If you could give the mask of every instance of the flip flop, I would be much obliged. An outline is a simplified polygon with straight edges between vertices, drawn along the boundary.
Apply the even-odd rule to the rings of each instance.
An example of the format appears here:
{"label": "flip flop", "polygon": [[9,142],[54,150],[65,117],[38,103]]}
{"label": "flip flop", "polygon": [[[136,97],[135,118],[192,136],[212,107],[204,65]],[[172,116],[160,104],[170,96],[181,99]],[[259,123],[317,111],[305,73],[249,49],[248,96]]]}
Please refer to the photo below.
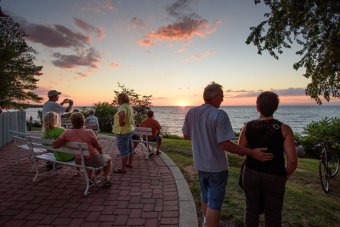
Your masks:
{"label": "flip flop", "polygon": [[128,168],[132,168],[132,165],[127,164],[126,167]]}
{"label": "flip flop", "polygon": [[112,185],[110,181],[106,180],[104,181],[103,182],[103,187],[110,187]]}
{"label": "flip flop", "polygon": [[115,173],[122,174],[126,173],[126,171],[122,171],[121,169],[118,169],[113,171]]}

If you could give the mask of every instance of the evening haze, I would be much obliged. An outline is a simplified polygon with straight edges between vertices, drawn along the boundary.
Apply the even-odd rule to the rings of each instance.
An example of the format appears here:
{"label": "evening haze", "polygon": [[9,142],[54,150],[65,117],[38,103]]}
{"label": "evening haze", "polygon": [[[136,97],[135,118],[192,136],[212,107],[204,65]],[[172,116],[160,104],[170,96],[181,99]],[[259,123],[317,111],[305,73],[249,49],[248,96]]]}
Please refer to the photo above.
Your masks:
{"label": "evening haze", "polygon": [[[250,27],[255,26],[264,19],[263,15],[269,10],[262,4],[255,5],[253,0],[123,0],[119,1],[111,0],[1,0],[2,12],[10,16],[21,25],[29,36],[26,41],[38,52],[35,64],[43,66],[36,93],[45,98],[48,90],[55,89],[62,92],[61,98],[72,98],[76,106],[89,105],[100,102],[111,102],[114,97],[114,90],[119,90],[118,82],[141,95],[152,95],[152,105],[161,106],[201,105],[203,88],[212,81],[222,84],[225,90],[223,105],[254,105],[256,97],[262,90],[273,90],[280,95],[281,104],[311,104],[316,105],[314,100],[304,94],[304,90],[310,81],[302,76],[304,69],[294,70],[292,65],[301,58],[294,53],[299,49],[286,49],[277,61],[267,53],[258,56],[256,47],[245,43],[250,31]],[[339,99],[330,103],[340,104]]]}

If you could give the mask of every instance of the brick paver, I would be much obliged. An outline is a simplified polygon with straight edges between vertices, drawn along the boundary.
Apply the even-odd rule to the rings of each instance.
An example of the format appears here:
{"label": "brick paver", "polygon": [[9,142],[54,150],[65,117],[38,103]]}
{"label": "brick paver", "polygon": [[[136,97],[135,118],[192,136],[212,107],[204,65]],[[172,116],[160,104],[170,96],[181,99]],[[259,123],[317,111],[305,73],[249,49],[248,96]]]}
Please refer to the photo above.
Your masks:
{"label": "brick paver", "polygon": [[[142,152],[138,151],[134,157],[133,168],[127,170],[127,174],[112,174],[111,181],[113,185],[109,188],[103,188],[99,185],[90,189],[90,193],[87,197],[83,196],[85,186],[83,176],[74,176],[74,169],[64,166],[53,175],[41,176],[37,182],[32,182],[34,171],[30,171],[32,166],[30,160],[23,160],[16,164],[17,157],[23,158],[29,155],[23,152],[18,153],[14,144],[12,143],[0,150],[0,226],[49,226],[53,225],[70,226],[173,226],[179,226],[179,210],[178,193],[173,175],[162,159],[158,155],[146,161]],[[113,168],[119,168],[120,160],[117,154],[116,148],[112,141],[104,138],[100,140],[104,148],[113,158]]]}

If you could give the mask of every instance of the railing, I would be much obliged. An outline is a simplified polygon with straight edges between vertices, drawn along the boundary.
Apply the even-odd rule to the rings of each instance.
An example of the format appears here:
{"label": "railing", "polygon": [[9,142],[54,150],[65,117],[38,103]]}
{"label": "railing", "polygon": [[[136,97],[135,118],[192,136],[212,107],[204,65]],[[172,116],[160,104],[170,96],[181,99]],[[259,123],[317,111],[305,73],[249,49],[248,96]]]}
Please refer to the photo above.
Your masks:
{"label": "railing", "polygon": [[22,111],[23,112],[17,111],[15,112],[4,112],[0,113],[0,149],[2,148],[8,143],[12,141],[12,135],[7,131],[10,130],[26,133],[26,112]]}

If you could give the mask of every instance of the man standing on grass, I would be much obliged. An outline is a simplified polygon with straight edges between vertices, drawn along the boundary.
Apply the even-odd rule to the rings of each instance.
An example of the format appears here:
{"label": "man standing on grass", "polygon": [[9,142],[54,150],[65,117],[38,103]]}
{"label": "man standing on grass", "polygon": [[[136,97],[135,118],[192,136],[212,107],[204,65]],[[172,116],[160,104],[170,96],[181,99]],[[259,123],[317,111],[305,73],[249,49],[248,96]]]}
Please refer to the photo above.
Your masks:
{"label": "man standing on grass", "polygon": [[203,105],[190,109],[186,115],[182,130],[185,139],[192,140],[192,145],[194,166],[198,171],[200,184],[201,196],[202,210],[204,217],[204,223],[209,227],[216,227],[219,225],[220,213],[224,198],[228,177],[228,163],[226,151],[241,155],[248,155],[258,160],[263,161],[271,160],[273,156],[271,153],[266,153],[264,148],[251,149],[239,146],[230,140],[234,138],[234,133],[227,113],[219,108],[223,100],[223,93],[222,86],[213,82],[204,89],[203,98],[205,103]]}

